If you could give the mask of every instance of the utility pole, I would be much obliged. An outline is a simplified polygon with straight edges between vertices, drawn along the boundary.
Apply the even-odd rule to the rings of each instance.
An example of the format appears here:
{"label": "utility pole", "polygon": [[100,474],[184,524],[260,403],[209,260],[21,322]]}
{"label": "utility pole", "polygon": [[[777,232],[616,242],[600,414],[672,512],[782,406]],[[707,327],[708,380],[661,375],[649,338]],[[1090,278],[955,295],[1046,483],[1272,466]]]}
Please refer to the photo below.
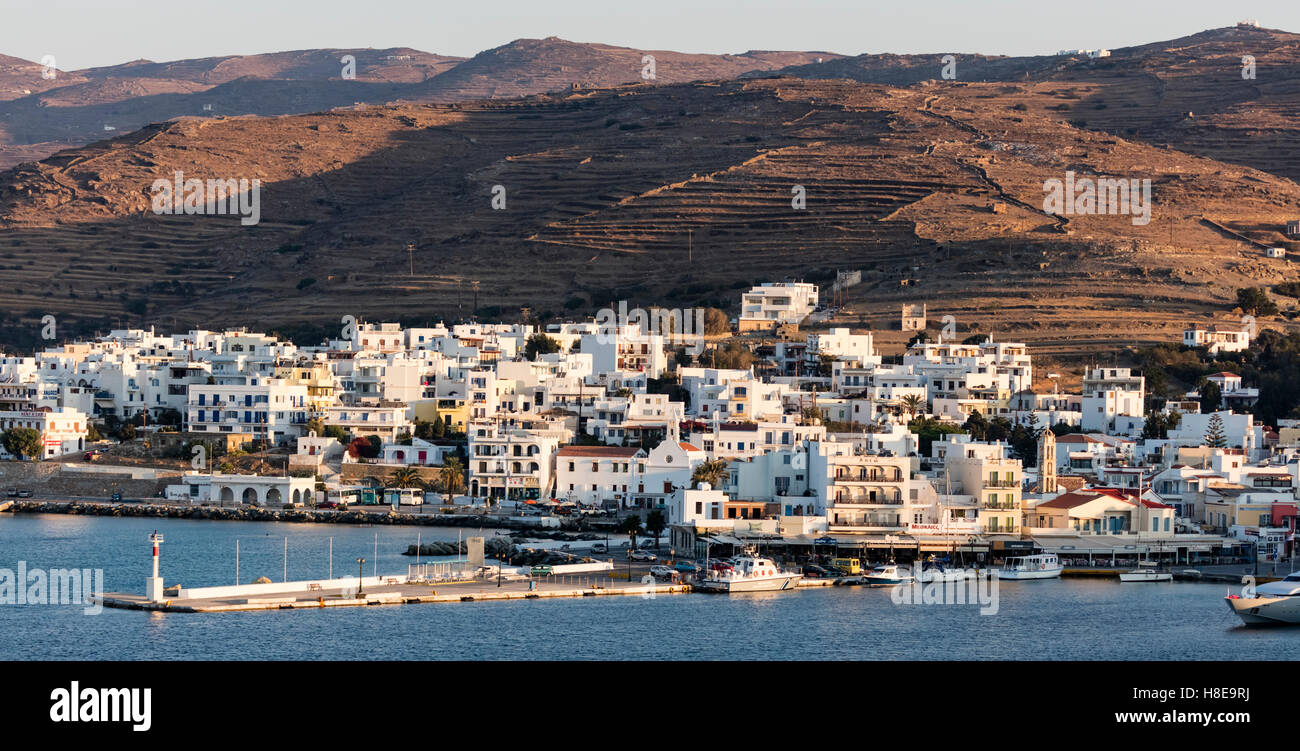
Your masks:
{"label": "utility pole", "polygon": [[409,241],[407,244],[408,255],[408,259],[410,266],[410,276],[414,276],[413,267],[413,251],[415,247],[415,243]]}

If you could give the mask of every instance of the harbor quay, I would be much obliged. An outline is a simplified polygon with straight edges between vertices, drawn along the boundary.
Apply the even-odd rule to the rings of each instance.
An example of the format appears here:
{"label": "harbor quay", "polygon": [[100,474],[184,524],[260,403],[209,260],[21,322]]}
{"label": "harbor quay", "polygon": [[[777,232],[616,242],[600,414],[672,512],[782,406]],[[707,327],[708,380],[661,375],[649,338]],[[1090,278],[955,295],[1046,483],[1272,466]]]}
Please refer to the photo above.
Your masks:
{"label": "harbor quay", "polygon": [[208,613],[315,608],[490,601],[609,596],[640,596],[645,598],[692,591],[688,584],[644,583],[636,580],[624,581],[606,577],[561,577],[552,582],[545,580],[504,579],[499,583],[494,579],[439,583],[406,581],[395,577],[367,577],[358,591],[356,579],[323,584],[318,588],[300,589],[293,582],[239,587],[217,587],[208,589],[232,591],[211,596],[164,599],[156,602],[146,596],[123,593],[106,593],[102,601],[104,607],[169,612]]}

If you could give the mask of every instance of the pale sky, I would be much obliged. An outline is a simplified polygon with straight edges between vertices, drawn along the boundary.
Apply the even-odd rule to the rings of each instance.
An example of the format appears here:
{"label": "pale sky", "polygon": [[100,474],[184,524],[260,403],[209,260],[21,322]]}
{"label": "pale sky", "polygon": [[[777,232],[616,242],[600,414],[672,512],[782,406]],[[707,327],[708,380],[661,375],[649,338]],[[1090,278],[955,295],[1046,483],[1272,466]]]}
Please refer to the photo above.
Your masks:
{"label": "pale sky", "polygon": [[918,53],[1051,54],[1062,48],[1120,47],[1174,38],[1253,17],[1266,27],[1300,32],[1300,0],[1081,0],[459,0],[191,0],[182,3],[153,0],[0,0],[0,53],[35,61],[51,53],[63,70],[110,65],[141,58],[157,61],[314,48],[412,47],[428,52],[467,57],[518,38],[551,36],[637,48],[706,53],[741,52],[752,49],[818,50],[852,54],[871,52]]}

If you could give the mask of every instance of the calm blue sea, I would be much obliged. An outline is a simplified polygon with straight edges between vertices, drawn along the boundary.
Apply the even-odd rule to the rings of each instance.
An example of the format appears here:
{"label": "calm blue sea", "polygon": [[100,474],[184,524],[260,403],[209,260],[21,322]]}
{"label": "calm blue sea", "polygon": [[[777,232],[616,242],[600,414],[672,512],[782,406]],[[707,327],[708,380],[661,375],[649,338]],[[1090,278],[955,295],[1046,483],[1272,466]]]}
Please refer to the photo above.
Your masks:
{"label": "calm blue sea", "polygon": [[[1300,628],[1245,629],[1224,605],[1225,585],[1180,583],[1124,586],[1111,580],[1065,580],[1000,584],[999,613],[982,617],[977,606],[894,605],[888,590],[857,587],[816,588],[791,593],[590,598],[211,614],[166,614],[105,609],[99,615],[84,615],[80,606],[0,605],[0,658],[11,660],[126,660],[632,659],[844,660],[939,659],[1231,660],[1300,659]],[[168,585],[205,586],[235,582],[235,540],[239,540],[241,583],[261,576],[282,579],[286,536],[290,580],[324,576],[330,571],[329,546],[333,538],[334,575],[356,574],[358,556],[366,558],[365,573],[385,573],[404,573],[412,559],[400,554],[418,539],[456,540],[457,529],[382,527],[0,514],[0,568],[103,568],[108,591],[142,592],[150,564],[148,532],[163,532],[162,573]]]}

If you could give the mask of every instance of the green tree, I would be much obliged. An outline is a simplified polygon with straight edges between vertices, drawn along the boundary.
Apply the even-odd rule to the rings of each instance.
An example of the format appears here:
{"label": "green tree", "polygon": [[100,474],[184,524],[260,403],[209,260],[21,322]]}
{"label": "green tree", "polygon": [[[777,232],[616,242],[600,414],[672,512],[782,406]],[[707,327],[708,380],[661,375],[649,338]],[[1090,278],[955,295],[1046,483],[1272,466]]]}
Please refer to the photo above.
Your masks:
{"label": "green tree", "polygon": [[632,515],[624,518],[617,528],[618,532],[629,536],[631,545],[629,549],[635,549],[636,545],[636,536],[642,532],[642,521],[640,517],[636,515]]}
{"label": "green tree", "polygon": [[910,418],[914,417],[921,408],[925,406],[925,397],[918,394],[907,394],[902,397],[901,402],[902,407],[907,413]]}
{"label": "green tree", "polygon": [[1221,407],[1222,400],[1221,387],[1216,383],[1207,379],[1201,379],[1200,394],[1200,398],[1201,412],[1206,414],[1217,411]]}
{"label": "green tree", "polygon": [[909,348],[920,342],[929,342],[933,340],[928,332],[924,329],[919,331],[908,340],[907,347]]}
{"label": "green tree", "polygon": [[1204,440],[1206,445],[1212,448],[1224,448],[1228,445],[1225,437],[1223,420],[1219,414],[1215,413],[1210,418],[1208,422]]}
{"label": "green tree", "polygon": [[691,476],[692,487],[698,488],[703,483],[707,483],[714,489],[719,489],[723,480],[728,474],[728,461],[723,458],[703,462],[694,469]]}
{"label": "green tree", "polygon": [[1278,305],[1268,297],[1264,289],[1256,287],[1238,288],[1237,293],[1237,306],[1245,313],[1258,316],[1269,316],[1276,315],[1279,311]]}
{"label": "green tree", "polygon": [[0,443],[8,453],[21,459],[39,459],[41,455],[42,441],[41,433],[34,428],[20,427],[15,427],[5,430],[0,436]]}
{"label": "green tree", "polygon": [[1143,428],[1142,437],[1148,439],[1167,439],[1169,431],[1175,429],[1181,420],[1181,414],[1175,410],[1170,412],[1153,411],[1147,413]]}
{"label": "green tree", "polygon": [[668,524],[664,512],[658,509],[653,509],[647,515],[645,521],[645,526],[646,532],[654,537],[656,550],[659,549],[659,539]]}
{"label": "green tree", "polygon": [[947,423],[933,418],[924,417],[910,422],[907,429],[918,435],[918,451],[921,456],[930,456],[933,441],[953,432],[959,434],[967,432],[965,428],[951,423]]}
{"label": "green tree", "polygon": [[524,354],[527,359],[531,361],[536,360],[539,354],[551,354],[559,352],[561,348],[560,343],[543,333],[538,332],[529,337],[526,342]]}
{"label": "green tree", "polygon": [[709,335],[720,335],[730,333],[731,327],[729,318],[725,312],[717,308],[705,308],[704,315],[704,334]]}
{"label": "green tree", "polygon": [[421,478],[419,473],[414,467],[401,467],[393,472],[384,483],[387,488],[423,488],[425,484]]}
{"label": "green tree", "polygon": [[730,339],[719,346],[706,350],[698,359],[702,366],[723,369],[738,369],[742,370],[750,368],[754,362],[755,358],[751,350],[742,342],[736,339]]}
{"label": "green tree", "polygon": [[323,422],[319,417],[312,417],[305,423],[305,430],[307,431],[307,435],[315,434],[317,436],[325,436],[325,430]]}
{"label": "green tree", "polygon": [[439,478],[443,492],[448,495],[448,500],[457,493],[462,492],[465,486],[465,468],[459,457],[453,456],[446,456],[439,472]]}

